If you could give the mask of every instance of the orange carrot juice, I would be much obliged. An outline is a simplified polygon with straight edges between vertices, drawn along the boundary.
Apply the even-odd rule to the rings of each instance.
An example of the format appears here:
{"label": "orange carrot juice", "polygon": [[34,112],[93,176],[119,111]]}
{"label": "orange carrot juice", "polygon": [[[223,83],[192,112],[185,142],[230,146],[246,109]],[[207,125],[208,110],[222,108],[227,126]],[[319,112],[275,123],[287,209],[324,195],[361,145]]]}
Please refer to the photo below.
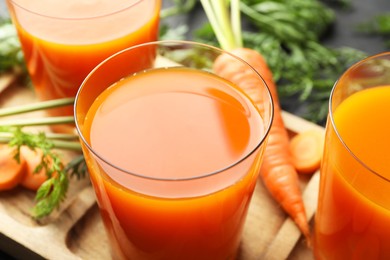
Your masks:
{"label": "orange carrot juice", "polygon": [[[107,57],[120,50],[135,45],[157,39],[160,4],[161,0],[90,0],[86,1],[76,0],[8,0],[8,6],[20,39],[29,73],[39,98],[45,100],[75,96],[78,89],[84,79],[93,68]],[[72,106],[62,109],[51,110],[51,115],[72,115]],[[137,58],[134,56],[134,63]]]}
{"label": "orange carrot juice", "polygon": [[120,81],[104,91],[91,106],[85,118],[82,132],[95,155],[84,151],[107,232],[113,244],[114,257],[126,259],[170,259],[203,260],[234,259],[238,248],[245,217],[258,174],[260,159],[264,148],[262,144],[266,129],[262,118],[253,103],[229,82],[210,73],[188,68],[162,68],[141,72]]}
{"label": "orange carrot juice", "polygon": [[[341,143],[333,127],[329,127],[325,149],[325,155],[321,172],[321,181],[318,210],[315,222],[315,252],[317,259],[371,259],[390,259],[390,138],[390,86],[380,86],[359,91],[346,98],[335,110],[333,117],[335,126],[345,145]],[[350,148],[349,152],[345,147]]]}

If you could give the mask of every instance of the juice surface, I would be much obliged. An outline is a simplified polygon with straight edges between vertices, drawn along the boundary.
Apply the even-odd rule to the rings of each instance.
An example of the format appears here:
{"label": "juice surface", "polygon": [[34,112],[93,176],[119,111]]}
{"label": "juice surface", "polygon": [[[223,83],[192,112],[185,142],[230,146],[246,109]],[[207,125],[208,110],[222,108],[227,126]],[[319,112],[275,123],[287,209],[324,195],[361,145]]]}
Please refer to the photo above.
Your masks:
{"label": "juice surface", "polygon": [[384,86],[364,90],[354,94],[341,103],[334,113],[334,121],[340,135],[346,144],[362,162],[372,169],[376,174],[365,169],[352,157],[347,152],[337,138],[334,130],[329,131],[328,136],[329,143],[326,144],[324,163],[321,170],[322,177],[321,182],[319,204],[315,224],[316,255],[318,259],[390,259],[390,161],[389,149],[390,145],[390,86]]}
{"label": "juice surface", "polygon": [[[218,84],[222,86],[229,83],[208,73],[179,69],[161,69],[135,75],[126,80],[121,80],[99,97],[99,101],[91,107],[87,118],[93,117],[89,137],[89,141],[98,154],[113,164],[130,172],[149,177],[173,179],[178,178],[188,178],[202,176],[224,168],[236,162],[251,151],[260,141],[260,137],[264,134],[259,115],[254,106],[245,105],[212,85]],[[189,82],[190,77],[197,79]]]}
{"label": "juice surface", "polygon": [[[67,1],[51,0],[15,0],[16,6],[9,3],[9,8],[18,32],[29,73],[39,98],[43,100],[74,96],[85,77],[93,68],[106,58],[120,50],[137,44],[157,40],[160,0],[127,1],[123,0],[114,1],[108,0],[71,0]],[[66,108],[50,110],[50,115],[72,115],[72,105]],[[133,64],[139,57],[133,56]],[[30,11],[17,7],[21,5]]]}
{"label": "juice surface", "polygon": [[90,109],[85,119],[83,131],[88,142],[94,150],[108,162],[134,173],[154,178],[171,179],[190,179],[186,181],[151,180],[116,171],[100,161],[100,166],[93,163],[93,158],[86,156],[89,163],[91,179],[95,187],[103,218],[109,234],[115,242],[116,254],[118,258],[139,259],[233,259],[237,250],[248,206],[256,181],[263,146],[240,164],[228,171],[204,178],[191,180],[191,178],[205,175],[220,170],[237,162],[257,147],[265,131],[263,121],[254,105],[228,82],[209,73],[180,68],[171,68],[148,71],[125,79],[112,86],[100,95]]}

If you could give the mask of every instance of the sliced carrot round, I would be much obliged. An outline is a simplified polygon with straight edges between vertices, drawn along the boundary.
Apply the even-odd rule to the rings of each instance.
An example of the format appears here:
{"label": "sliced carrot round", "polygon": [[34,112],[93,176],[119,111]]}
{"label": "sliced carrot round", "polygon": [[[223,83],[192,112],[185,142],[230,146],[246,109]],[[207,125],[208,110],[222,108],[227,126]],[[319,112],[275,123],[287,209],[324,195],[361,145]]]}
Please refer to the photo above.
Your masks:
{"label": "sliced carrot round", "polygon": [[13,189],[20,183],[25,174],[25,161],[23,157],[20,158],[20,162],[18,162],[14,159],[14,155],[15,149],[5,144],[0,145],[0,191]]}
{"label": "sliced carrot round", "polygon": [[316,129],[312,129],[299,133],[290,139],[290,150],[292,155],[293,163],[296,169],[300,173],[312,173],[319,169],[321,163],[323,151],[324,141],[324,132],[320,130]]}
{"label": "sliced carrot round", "polygon": [[27,147],[22,146],[20,150],[21,156],[25,158],[26,164],[26,173],[20,183],[20,185],[28,189],[35,191],[41,186],[41,184],[47,180],[47,177],[45,169],[41,169],[40,171],[36,172],[35,171],[36,167],[40,164],[42,158],[43,152],[39,149],[35,149],[33,150]]}

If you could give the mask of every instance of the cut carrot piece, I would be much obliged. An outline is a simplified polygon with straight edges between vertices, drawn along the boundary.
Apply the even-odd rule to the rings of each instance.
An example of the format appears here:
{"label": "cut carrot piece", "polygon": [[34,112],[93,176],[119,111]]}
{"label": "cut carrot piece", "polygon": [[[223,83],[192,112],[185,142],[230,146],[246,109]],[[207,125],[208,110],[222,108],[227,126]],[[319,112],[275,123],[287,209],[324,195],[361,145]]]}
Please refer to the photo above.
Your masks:
{"label": "cut carrot piece", "polygon": [[5,190],[9,190],[15,188],[21,181],[24,176],[25,172],[25,161],[21,156],[20,163],[14,159],[14,155],[15,149],[5,144],[0,145],[0,189],[1,191]]}
{"label": "cut carrot piece", "polygon": [[33,150],[27,147],[23,146],[22,146],[20,150],[21,156],[25,158],[26,164],[26,173],[20,183],[20,185],[30,190],[36,191],[41,185],[41,184],[47,180],[47,175],[45,169],[41,169],[40,171],[36,172],[35,173],[36,168],[40,163],[42,159],[43,154],[41,150],[37,148]]}
{"label": "cut carrot piece", "polygon": [[321,162],[323,152],[324,142],[324,132],[320,130],[315,129],[311,129],[306,131],[299,133],[293,137],[290,141],[290,149],[293,159],[293,163],[296,169],[300,173],[304,173],[309,174],[314,172],[319,169]]}

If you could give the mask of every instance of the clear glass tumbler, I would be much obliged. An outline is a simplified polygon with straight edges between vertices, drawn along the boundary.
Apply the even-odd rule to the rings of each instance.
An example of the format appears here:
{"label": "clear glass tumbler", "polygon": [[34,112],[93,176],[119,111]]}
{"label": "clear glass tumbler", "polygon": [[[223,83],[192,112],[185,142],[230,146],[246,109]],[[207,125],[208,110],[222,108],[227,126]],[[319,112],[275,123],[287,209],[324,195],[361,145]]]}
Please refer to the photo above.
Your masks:
{"label": "clear glass tumbler", "polygon": [[[69,0],[65,1],[55,0],[7,0],[7,4],[11,18],[17,29],[28,71],[31,77],[38,99],[47,100],[75,96],[80,85],[89,72],[102,61],[111,55],[125,48],[142,43],[157,40],[158,35],[159,15],[161,0]],[[49,115],[56,116],[73,115],[73,106],[48,110]],[[74,131],[74,126],[62,126],[54,128],[63,132]]]}
{"label": "clear glass tumbler", "polygon": [[[84,153],[104,224],[116,259],[154,259],[219,260],[234,259],[238,249],[248,208],[257,179],[273,114],[271,97],[266,85],[260,76],[245,62],[217,48],[192,42],[163,41],[139,45],[122,51],[108,58],[91,72],[83,83],[76,97],[75,108],[76,125],[81,138]],[[223,55],[244,66],[248,77],[256,88],[257,94],[263,102],[257,105],[241,90],[239,82],[233,83],[212,68]],[[119,72],[115,68],[120,65],[124,69]],[[134,59],[140,59],[139,63],[133,63]]]}
{"label": "clear glass tumbler", "polygon": [[320,187],[317,213],[315,219],[314,242],[314,251],[317,259],[390,259],[390,112],[390,53],[381,53],[361,61],[349,68],[341,77],[335,85],[330,98],[330,110],[326,130],[325,148],[321,171]]}

